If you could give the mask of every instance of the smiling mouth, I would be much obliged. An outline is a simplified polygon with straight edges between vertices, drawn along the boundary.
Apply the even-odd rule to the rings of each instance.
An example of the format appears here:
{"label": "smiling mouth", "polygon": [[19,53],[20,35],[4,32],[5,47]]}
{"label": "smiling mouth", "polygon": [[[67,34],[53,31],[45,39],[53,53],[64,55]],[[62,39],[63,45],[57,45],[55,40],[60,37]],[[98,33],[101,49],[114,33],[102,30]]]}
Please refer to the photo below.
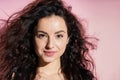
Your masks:
{"label": "smiling mouth", "polygon": [[44,54],[49,57],[55,56],[53,55],[57,52],[55,51],[44,51]]}

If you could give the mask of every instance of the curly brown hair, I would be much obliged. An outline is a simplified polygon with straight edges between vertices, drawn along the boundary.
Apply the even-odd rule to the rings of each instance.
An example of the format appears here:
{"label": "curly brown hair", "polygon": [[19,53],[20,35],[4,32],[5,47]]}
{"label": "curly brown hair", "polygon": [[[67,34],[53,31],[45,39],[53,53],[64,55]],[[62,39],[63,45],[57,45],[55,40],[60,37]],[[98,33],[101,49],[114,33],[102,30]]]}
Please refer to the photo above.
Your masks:
{"label": "curly brown hair", "polygon": [[[36,70],[38,66],[38,56],[36,55],[33,42],[34,42],[34,32],[39,19],[40,19],[47,16],[51,16],[53,14],[62,17],[65,21],[67,26],[69,39],[69,42],[64,53],[61,57],[61,64],[62,72],[63,72],[65,76],[64,76],[66,80],[94,80],[96,79],[93,72],[92,71],[94,68],[94,64],[93,60],[90,55],[89,52],[90,49],[95,48],[95,45],[87,40],[90,38],[92,38],[85,35],[85,30],[79,19],[70,11],[71,9],[71,7],[66,7],[64,3],[60,0],[36,0],[29,4],[22,10],[9,17],[9,19],[8,20],[4,20],[4,24],[0,30],[0,80],[34,80],[36,74]],[[13,76],[14,73],[14,78]]]}

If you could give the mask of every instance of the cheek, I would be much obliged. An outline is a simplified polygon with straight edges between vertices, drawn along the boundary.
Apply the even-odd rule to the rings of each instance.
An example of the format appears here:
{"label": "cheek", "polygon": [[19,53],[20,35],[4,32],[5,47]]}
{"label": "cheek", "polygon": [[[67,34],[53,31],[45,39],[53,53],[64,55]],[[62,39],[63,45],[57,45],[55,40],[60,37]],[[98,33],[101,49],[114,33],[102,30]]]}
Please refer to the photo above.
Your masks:
{"label": "cheek", "polygon": [[63,52],[66,48],[67,42],[66,40],[62,40],[62,41],[57,42],[57,46],[59,47],[59,50],[60,48]]}
{"label": "cheek", "polygon": [[44,49],[45,43],[46,42],[42,42],[38,40],[35,40],[35,48],[37,51],[38,52],[42,51]]}
{"label": "cheek", "polygon": [[36,49],[40,51],[44,49],[45,45],[44,43],[40,43],[38,44],[37,44],[36,48],[38,48]]}

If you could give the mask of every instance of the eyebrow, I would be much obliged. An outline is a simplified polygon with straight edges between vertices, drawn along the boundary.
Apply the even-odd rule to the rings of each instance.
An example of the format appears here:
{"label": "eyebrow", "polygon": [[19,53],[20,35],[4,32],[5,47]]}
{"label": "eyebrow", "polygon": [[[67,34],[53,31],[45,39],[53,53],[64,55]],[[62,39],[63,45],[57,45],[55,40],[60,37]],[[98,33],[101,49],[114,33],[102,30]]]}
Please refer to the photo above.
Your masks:
{"label": "eyebrow", "polygon": [[46,34],[48,33],[45,32],[40,30],[36,32],[40,32]]}
{"label": "eyebrow", "polygon": [[[55,34],[62,33],[60,32],[67,33],[63,30],[60,30],[60,31],[55,32]],[[40,32],[46,34],[47,34],[47,32],[39,30],[36,32]]]}
{"label": "eyebrow", "polygon": [[65,31],[61,30],[54,33],[56,34],[61,33],[61,32],[66,33]]}

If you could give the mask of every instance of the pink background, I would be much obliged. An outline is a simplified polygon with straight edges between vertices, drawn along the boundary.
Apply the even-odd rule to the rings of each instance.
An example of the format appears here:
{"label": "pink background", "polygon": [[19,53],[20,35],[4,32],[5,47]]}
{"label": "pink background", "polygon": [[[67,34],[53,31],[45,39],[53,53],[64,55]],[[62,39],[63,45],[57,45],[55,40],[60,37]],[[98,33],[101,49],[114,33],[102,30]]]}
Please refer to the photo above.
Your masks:
{"label": "pink background", "polygon": [[[83,19],[85,19],[84,23],[87,27],[88,33],[95,36],[99,38],[101,40],[98,42],[98,46],[97,50],[93,51],[93,53],[92,54],[96,64],[97,75],[99,79],[100,80],[120,80],[120,41],[119,43],[120,39],[120,0],[65,0],[66,2],[72,6],[72,11],[78,16]],[[21,9],[28,3],[32,1],[33,0],[0,0],[0,18],[2,18],[7,19],[9,15],[10,15],[15,12],[20,10]]]}

